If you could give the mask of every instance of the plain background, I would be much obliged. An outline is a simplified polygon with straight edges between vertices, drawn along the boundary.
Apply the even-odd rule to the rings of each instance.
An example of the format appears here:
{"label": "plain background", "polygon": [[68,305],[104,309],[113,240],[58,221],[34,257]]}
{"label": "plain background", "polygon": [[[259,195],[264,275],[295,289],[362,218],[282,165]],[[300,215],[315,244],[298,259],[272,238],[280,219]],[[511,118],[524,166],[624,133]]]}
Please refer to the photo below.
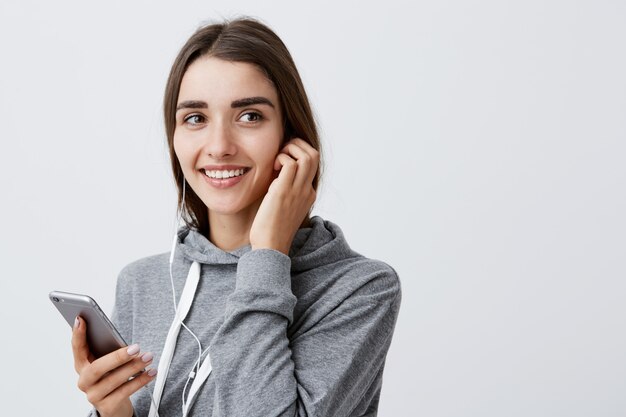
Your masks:
{"label": "plain background", "polygon": [[622,1],[471,1],[281,2],[185,1],[29,2],[0,2],[1,243],[2,375],[0,381],[3,415],[83,416],[90,407],[76,385],[69,342],[71,332],[46,297],[54,289],[91,294],[110,313],[117,274],[131,260],[170,250],[176,201],[162,127],[161,102],[167,72],[178,49],[202,21],[245,14],[262,19],[283,38],[298,65],[321,126],[327,168],[316,212],[340,225],[355,250],[393,265],[401,277],[404,301],[387,361],[379,412],[380,416],[626,416],[626,197],[626,4]]}

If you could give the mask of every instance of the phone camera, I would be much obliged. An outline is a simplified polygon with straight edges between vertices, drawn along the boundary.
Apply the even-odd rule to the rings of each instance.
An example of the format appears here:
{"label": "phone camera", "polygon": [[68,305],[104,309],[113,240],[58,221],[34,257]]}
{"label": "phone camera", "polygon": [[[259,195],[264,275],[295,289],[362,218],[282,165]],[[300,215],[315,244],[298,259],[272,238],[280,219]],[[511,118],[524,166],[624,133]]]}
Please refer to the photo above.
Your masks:
{"label": "phone camera", "polygon": [[53,297],[53,301],[58,302],[60,301],[59,298],[55,297]]}

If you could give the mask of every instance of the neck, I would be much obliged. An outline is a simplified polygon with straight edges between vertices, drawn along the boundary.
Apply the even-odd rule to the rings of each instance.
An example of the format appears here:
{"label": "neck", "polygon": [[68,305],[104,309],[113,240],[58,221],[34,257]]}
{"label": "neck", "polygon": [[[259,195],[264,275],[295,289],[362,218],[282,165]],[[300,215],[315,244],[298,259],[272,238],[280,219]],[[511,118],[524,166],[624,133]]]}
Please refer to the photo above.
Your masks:
{"label": "neck", "polygon": [[[215,246],[224,251],[229,252],[246,245],[250,244],[250,231],[256,215],[260,206],[262,198],[247,210],[248,211],[232,214],[225,214],[215,213],[209,210],[209,239]],[[300,228],[311,227],[310,217],[307,215],[300,226]]]}
{"label": "neck", "polygon": [[209,239],[215,246],[224,251],[228,252],[249,244],[250,231],[261,201],[257,203],[244,212],[229,214],[216,213],[209,210]]}

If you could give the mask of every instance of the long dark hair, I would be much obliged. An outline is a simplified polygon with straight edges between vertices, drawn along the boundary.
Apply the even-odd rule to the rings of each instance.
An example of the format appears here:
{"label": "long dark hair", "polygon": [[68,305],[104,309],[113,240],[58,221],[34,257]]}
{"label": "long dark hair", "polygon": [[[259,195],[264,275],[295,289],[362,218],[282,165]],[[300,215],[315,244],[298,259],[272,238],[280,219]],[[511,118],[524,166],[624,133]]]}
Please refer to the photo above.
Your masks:
{"label": "long dark hair", "polygon": [[[164,119],[172,169],[178,192],[178,207],[187,226],[209,237],[208,209],[187,183],[183,202],[182,170],[174,150],[173,142],[176,125],[175,115],[181,81],[188,67],[199,57],[209,56],[228,61],[249,63],[258,67],[275,86],[284,118],[283,122],[285,135],[283,139],[283,143],[294,137],[300,137],[321,153],[320,141],[314,116],[302,82],[294,62],[287,48],[278,36],[268,26],[248,17],[202,27],[195,32],[181,49],[172,66],[167,83],[164,96]],[[317,189],[321,172],[319,167],[313,182],[313,188]]]}

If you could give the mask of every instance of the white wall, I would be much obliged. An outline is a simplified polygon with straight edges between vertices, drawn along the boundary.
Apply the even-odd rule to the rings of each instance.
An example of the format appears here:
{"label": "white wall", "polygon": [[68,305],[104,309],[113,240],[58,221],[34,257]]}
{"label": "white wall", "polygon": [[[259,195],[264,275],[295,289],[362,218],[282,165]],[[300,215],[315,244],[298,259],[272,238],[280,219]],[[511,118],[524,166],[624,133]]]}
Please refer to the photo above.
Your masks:
{"label": "white wall", "polygon": [[247,14],[263,19],[284,39],[299,66],[322,127],[327,169],[317,213],[341,225],[355,250],[386,261],[398,270],[403,284],[403,304],[386,367],[379,416],[626,416],[626,220],[626,116],[626,5],[620,1],[538,1],[326,2],[237,2],[225,1],[184,2],[124,1],[90,2],[3,1],[0,5],[1,253],[2,261],[3,376],[0,380],[3,415],[84,416],[89,406],[75,385],[67,327],[46,297],[51,289],[90,293],[110,312],[115,281],[119,269],[137,258],[169,250],[175,206],[160,113],[165,78],[177,49],[204,19]]}

